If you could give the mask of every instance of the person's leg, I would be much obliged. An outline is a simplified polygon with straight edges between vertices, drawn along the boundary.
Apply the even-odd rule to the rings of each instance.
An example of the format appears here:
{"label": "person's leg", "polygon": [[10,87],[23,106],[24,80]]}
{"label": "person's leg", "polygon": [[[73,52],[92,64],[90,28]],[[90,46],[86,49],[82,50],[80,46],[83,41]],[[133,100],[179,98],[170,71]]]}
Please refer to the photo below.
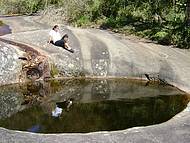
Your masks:
{"label": "person's leg", "polygon": [[63,47],[64,49],[64,41],[63,40],[59,40],[54,43],[56,46]]}
{"label": "person's leg", "polygon": [[74,50],[72,49],[67,49],[65,46],[64,40],[58,40],[60,41],[56,41],[54,45],[61,47],[68,51],[72,53],[74,53]]}
{"label": "person's leg", "polygon": [[65,40],[64,39],[67,35],[66,33],[62,38],[61,40]]}

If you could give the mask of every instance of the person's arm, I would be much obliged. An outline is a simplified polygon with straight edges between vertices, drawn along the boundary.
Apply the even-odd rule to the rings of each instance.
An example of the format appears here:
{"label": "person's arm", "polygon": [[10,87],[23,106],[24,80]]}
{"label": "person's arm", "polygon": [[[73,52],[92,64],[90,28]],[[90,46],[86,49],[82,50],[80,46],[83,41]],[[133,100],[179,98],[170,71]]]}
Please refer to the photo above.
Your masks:
{"label": "person's arm", "polygon": [[49,33],[49,38],[47,42],[48,42],[50,45],[51,41],[53,41],[52,35],[53,35],[52,29]]}
{"label": "person's arm", "polygon": [[50,44],[51,42],[52,40],[53,42],[52,38],[53,37],[49,35],[48,43]]}

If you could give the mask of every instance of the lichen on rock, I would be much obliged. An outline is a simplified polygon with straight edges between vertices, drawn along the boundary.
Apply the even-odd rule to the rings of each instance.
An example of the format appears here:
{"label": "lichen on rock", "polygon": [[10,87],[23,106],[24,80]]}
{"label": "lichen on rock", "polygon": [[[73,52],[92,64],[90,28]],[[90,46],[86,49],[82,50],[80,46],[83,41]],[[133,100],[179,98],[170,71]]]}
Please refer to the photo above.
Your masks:
{"label": "lichen on rock", "polygon": [[12,46],[8,44],[6,44],[2,42],[0,42],[0,83],[1,85],[14,83],[18,82],[19,78],[19,74],[21,69],[21,64],[18,58],[19,56],[19,52]]}

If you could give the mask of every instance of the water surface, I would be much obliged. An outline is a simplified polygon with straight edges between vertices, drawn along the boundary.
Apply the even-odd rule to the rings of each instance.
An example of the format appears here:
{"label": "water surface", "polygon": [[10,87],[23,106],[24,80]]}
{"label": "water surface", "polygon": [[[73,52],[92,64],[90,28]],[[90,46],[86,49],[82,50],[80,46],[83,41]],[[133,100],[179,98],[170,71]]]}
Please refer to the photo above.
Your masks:
{"label": "water surface", "polygon": [[146,82],[132,81],[123,79],[113,80],[91,80],[87,79],[85,80],[69,79],[67,80],[59,80],[44,82],[29,83],[24,85],[5,86],[0,88],[0,126],[10,129],[17,130],[40,133],[84,133],[98,131],[112,131],[125,129],[133,127],[151,125],[165,122],[181,111],[187,106],[188,101],[188,95],[171,86],[165,86],[157,84],[147,84]]}
{"label": "water surface", "polygon": [[10,34],[12,31],[9,26],[4,24],[5,25],[0,25],[0,36],[7,35],[5,34]]}

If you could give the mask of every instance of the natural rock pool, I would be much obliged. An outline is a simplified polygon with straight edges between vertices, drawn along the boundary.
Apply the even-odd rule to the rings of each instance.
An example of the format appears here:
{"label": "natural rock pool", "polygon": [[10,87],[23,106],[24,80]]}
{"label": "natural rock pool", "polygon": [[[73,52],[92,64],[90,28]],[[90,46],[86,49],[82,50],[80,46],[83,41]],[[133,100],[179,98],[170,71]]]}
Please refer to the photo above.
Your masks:
{"label": "natural rock pool", "polygon": [[12,31],[8,25],[2,24],[4,25],[0,25],[0,36],[8,34],[10,34]]}
{"label": "natural rock pool", "polygon": [[30,83],[19,85],[13,85],[0,87],[0,126],[9,129],[40,133],[84,133],[98,131],[110,131],[121,130],[133,127],[142,126],[146,126],[165,122],[184,109],[189,101],[188,95],[171,86],[167,86],[156,83],[148,83],[144,81],[139,81],[123,79],[66,79],[62,80],[57,80],[51,81]]}

